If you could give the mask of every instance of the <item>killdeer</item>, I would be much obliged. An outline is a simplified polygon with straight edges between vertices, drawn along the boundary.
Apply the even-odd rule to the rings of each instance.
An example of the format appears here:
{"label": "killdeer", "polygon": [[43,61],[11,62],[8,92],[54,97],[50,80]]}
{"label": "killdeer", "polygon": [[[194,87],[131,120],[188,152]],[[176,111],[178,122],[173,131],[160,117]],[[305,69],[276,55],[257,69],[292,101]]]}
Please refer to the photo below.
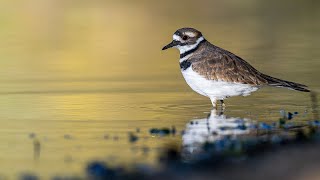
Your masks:
{"label": "killdeer", "polygon": [[226,98],[234,96],[248,96],[253,92],[264,86],[282,87],[299,91],[310,92],[305,85],[275,78],[262,73],[257,70],[242,58],[226,50],[216,46],[207,41],[203,36],[201,32],[193,28],[180,28],[173,35],[173,41],[161,49],[164,50],[174,47],[178,48],[180,52],[180,66],[183,76],[190,87],[195,91],[200,94],[210,98],[213,106],[217,108],[217,101],[219,100],[222,106],[225,106],[224,101]]}

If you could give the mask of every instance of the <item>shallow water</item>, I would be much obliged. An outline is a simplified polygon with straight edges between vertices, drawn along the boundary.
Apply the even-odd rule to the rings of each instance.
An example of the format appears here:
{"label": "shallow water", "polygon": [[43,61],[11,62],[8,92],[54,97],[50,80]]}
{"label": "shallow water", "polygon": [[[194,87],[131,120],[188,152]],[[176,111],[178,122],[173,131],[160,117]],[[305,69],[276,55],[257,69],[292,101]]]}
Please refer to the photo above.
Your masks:
{"label": "shallow water", "polygon": [[[113,166],[140,163],[156,164],[159,152],[170,144],[182,145],[181,132],[191,120],[205,118],[212,108],[209,100],[193,92],[184,82],[178,66],[178,50],[161,51],[162,46],[170,42],[172,33],[178,28],[184,26],[192,26],[200,29],[208,40],[241,56],[262,72],[281,78],[306,84],[314,91],[319,91],[320,24],[316,23],[320,16],[319,4],[305,2],[285,3],[245,1],[211,2],[207,6],[190,1],[183,4],[169,1],[154,2],[142,1],[137,3],[92,1],[84,2],[46,1],[35,0],[16,3],[10,1],[2,2],[0,20],[0,63],[1,67],[0,72],[0,162],[0,176],[11,177],[26,172],[34,172],[43,177],[62,174],[81,175],[86,164],[95,159],[104,160]],[[312,119],[310,94],[275,88],[265,88],[248,97],[237,97],[226,100],[227,108],[225,114],[230,117],[238,117],[267,122],[278,121],[281,110],[300,113],[294,121],[303,121]],[[175,136],[158,137],[150,134],[149,130],[153,128],[169,128],[173,126],[178,130]],[[129,142],[128,131],[139,135],[137,142]]]}

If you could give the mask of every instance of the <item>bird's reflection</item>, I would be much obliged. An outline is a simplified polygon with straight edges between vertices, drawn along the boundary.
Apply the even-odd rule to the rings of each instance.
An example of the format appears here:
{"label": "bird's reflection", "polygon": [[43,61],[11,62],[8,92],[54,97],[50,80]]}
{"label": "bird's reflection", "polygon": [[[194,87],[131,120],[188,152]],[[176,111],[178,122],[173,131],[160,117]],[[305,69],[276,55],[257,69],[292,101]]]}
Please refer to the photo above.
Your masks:
{"label": "bird's reflection", "polygon": [[229,140],[235,139],[239,136],[249,134],[253,128],[254,125],[252,121],[248,119],[244,119],[232,117],[227,117],[222,111],[212,110],[210,114],[209,114],[207,118],[199,119],[194,119],[189,122],[186,126],[185,132],[182,137],[183,149],[189,153],[195,153],[200,152],[202,148],[204,143],[209,143],[219,141],[228,138]]}

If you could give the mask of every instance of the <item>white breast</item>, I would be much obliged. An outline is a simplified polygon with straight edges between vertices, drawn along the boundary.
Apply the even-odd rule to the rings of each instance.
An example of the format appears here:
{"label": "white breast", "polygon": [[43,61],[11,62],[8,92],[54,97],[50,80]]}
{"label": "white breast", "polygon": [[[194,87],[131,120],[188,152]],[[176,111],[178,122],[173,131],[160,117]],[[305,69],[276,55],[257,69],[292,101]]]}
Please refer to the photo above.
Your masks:
{"label": "white breast", "polygon": [[227,97],[236,96],[245,96],[250,95],[251,92],[258,90],[258,87],[251,86],[246,84],[236,83],[225,82],[223,81],[208,80],[201,76],[199,74],[192,70],[192,66],[185,70],[182,70],[182,73],[187,83],[193,90],[202,95],[219,100],[223,100]]}

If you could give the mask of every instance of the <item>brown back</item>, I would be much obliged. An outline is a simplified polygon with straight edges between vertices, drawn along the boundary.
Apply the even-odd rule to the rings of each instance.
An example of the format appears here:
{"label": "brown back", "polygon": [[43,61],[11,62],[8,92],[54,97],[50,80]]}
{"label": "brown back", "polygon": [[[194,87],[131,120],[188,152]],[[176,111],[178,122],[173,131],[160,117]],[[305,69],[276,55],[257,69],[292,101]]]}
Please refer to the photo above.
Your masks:
{"label": "brown back", "polygon": [[201,44],[197,51],[189,58],[189,61],[192,62],[192,69],[207,79],[214,80],[219,80],[229,82],[233,82],[247,84],[256,85],[258,86],[267,84],[268,82],[264,77],[264,75],[257,70],[244,60],[230,52],[218,47],[213,45],[208,42],[204,42],[206,43]]}

